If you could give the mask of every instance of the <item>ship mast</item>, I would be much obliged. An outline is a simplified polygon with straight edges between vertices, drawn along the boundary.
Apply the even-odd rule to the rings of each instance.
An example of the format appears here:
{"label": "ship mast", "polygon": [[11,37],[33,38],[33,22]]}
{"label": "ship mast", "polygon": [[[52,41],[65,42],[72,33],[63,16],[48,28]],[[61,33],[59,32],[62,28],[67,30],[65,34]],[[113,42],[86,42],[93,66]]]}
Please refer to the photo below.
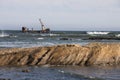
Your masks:
{"label": "ship mast", "polygon": [[45,29],[45,27],[42,21],[40,20],[42,19],[39,19],[41,26],[43,32]]}

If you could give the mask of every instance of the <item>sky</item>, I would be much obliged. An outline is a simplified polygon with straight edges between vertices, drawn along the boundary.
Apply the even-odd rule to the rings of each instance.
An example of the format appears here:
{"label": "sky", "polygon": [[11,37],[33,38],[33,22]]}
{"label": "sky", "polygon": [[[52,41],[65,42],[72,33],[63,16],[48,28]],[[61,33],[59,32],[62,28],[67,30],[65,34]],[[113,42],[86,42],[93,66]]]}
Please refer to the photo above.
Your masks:
{"label": "sky", "polygon": [[39,22],[39,18],[41,18],[46,27],[48,27],[52,30],[75,30],[79,31],[90,30],[101,30],[105,31],[110,30],[119,31],[120,29],[120,0],[0,0],[0,29],[8,29],[21,30],[21,27],[24,26],[29,27],[27,28],[41,29],[41,26]]}

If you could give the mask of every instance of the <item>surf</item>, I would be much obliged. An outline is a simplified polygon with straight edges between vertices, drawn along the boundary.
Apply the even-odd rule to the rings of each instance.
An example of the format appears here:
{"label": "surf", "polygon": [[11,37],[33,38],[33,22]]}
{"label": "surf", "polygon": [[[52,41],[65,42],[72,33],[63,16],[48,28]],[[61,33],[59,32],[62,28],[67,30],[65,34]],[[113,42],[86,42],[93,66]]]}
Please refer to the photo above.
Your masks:
{"label": "surf", "polygon": [[0,37],[9,37],[9,34],[6,33],[2,30],[1,29]]}

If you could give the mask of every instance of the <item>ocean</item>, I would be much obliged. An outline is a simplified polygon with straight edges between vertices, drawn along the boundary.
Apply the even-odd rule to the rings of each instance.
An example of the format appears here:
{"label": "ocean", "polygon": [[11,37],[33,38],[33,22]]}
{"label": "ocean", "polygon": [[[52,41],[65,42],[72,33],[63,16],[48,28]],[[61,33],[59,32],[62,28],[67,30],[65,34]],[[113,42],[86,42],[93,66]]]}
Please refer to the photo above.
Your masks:
{"label": "ocean", "polygon": [[[18,30],[1,30],[0,33],[0,47],[1,49],[6,48],[24,48],[44,46],[49,46],[65,44],[77,44],[84,45],[88,44],[92,42],[96,42],[113,43],[119,43],[120,41],[120,32],[118,31],[109,31],[109,33],[107,34],[103,32],[93,32],[89,34],[88,35],[88,31],[51,31],[51,32],[47,34],[37,33],[30,33],[28,32],[24,33]],[[0,67],[0,79],[4,79],[17,80],[120,80],[120,68],[119,66],[115,67],[89,67],[71,66],[11,66],[7,66],[5,67]],[[21,71],[25,69],[27,69],[31,71],[29,72],[23,72]]]}
{"label": "ocean", "polygon": [[[119,31],[113,32],[112,31],[105,35],[106,34],[96,34],[98,35],[94,34],[87,34],[87,31],[51,31],[51,33],[47,34],[34,33],[30,33],[26,32],[27,33],[22,33],[21,31],[9,30],[1,30],[0,33],[0,48],[8,48],[21,47],[19,48],[25,47],[29,47],[44,46],[50,46],[62,44],[78,44],[83,45],[93,42],[120,42],[120,34],[119,36],[120,32]],[[100,39],[96,38],[97,37],[102,37],[103,39]],[[106,39],[103,38],[108,38]],[[95,36],[95,39],[94,38]],[[114,39],[111,39],[112,38]]]}

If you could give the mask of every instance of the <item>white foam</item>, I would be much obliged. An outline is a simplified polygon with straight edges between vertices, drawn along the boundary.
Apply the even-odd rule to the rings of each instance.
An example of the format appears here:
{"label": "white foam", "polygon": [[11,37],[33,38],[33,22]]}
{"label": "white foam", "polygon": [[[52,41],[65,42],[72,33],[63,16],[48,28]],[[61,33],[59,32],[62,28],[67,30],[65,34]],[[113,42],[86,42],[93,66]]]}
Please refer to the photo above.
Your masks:
{"label": "white foam", "polygon": [[50,33],[46,34],[39,34],[42,36],[59,36],[59,34],[55,34]]}
{"label": "white foam", "polygon": [[45,38],[40,37],[36,39],[42,40]]}
{"label": "white foam", "polygon": [[9,34],[2,32],[0,35],[0,37],[8,37],[9,35]]}
{"label": "white foam", "polygon": [[119,37],[120,37],[120,34],[118,34],[114,36]]}
{"label": "white foam", "polygon": [[50,34],[50,36],[59,36],[59,34]]}
{"label": "white foam", "polygon": [[111,32],[107,32],[95,31],[90,31],[92,32],[87,32],[87,34],[92,35],[106,35],[110,33]]}

